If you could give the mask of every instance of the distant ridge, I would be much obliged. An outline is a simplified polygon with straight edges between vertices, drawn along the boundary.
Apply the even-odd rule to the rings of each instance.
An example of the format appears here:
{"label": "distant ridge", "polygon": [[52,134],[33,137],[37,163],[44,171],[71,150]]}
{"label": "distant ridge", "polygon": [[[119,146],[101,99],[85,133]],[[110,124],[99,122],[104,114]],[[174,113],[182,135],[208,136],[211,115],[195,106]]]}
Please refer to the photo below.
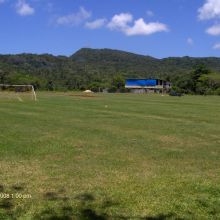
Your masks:
{"label": "distant ridge", "polygon": [[162,59],[158,59],[150,56],[140,55],[133,53],[124,51],[108,49],[100,49],[82,48],[69,57],[65,56],[55,56],[48,54],[43,54],[39,55],[33,54],[0,55],[0,82],[10,81],[20,83],[30,82],[34,80],[43,87],[49,82],[53,82],[56,86],[64,88],[77,88],[82,85],[85,87],[92,82],[102,82],[100,83],[110,82],[113,76],[119,74],[125,77],[134,78],[156,77],[174,79],[179,76],[188,74],[198,65],[204,65],[212,71],[220,73],[220,58],[214,57],[208,57],[200,58],[184,56],[186,57],[170,57]]}
{"label": "distant ridge", "polygon": [[137,59],[138,56],[141,59],[145,58],[148,59],[156,60],[157,59],[150,56],[140,55],[130,52],[123,51],[119,50],[107,49],[108,48],[100,49],[83,48],[79,50],[72,55],[71,58],[77,58],[81,56],[88,55],[86,56],[92,57],[90,56],[94,54],[98,56],[100,57],[98,58],[104,59],[102,58],[107,59],[112,58],[112,54],[114,54],[114,56],[122,58],[130,58]]}
{"label": "distant ridge", "polygon": [[77,62],[84,62],[98,64],[108,64],[110,63],[120,69],[125,69],[122,67],[126,67],[128,72],[135,71],[135,72],[144,73],[148,72],[148,74],[153,72],[154,73],[169,74],[174,72],[177,73],[183,72],[190,71],[197,65],[201,65],[201,64],[206,66],[213,71],[220,72],[220,58],[214,57],[191,57],[187,56],[181,57],[171,57],[160,59],[155,58],[150,56],[140,55],[134,53],[117,50],[107,49],[100,49],[82,48],[72,55],[70,58]]}

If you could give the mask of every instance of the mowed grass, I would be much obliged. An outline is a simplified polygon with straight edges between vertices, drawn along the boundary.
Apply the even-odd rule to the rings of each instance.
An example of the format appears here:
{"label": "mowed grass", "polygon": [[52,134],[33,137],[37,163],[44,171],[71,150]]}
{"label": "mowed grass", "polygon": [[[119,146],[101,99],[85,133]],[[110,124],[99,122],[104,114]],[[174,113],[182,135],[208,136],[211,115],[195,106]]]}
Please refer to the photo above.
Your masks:
{"label": "mowed grass", "polygon": [[210,96],[194,96],[174,97],[155,95],[118,94],[97,94],[85,96],[79,93],[48,93],[40,92],[37,102],[26,99],[22,101],[1,97],[0,102],[0,193],[18,195],[23,198],[0,199],[0,219],[80,219],[91,220],[126,219],[220,219],[220,97]]}

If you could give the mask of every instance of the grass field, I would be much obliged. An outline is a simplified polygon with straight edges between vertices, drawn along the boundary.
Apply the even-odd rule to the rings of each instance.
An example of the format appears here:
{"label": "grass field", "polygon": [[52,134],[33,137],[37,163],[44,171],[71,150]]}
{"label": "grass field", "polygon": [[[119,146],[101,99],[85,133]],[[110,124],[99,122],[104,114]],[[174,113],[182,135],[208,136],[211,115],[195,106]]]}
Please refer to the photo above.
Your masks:
{"label": "grass field", "polygon": [[38,93],[38,101],[13,99],[1,96],[0,101],[0,195],[7,198],[0,198],[0,219],[82,219],[87,220],[128,219],[158,220],[169,219],[220,219],[220,97],[210,96],[194,96],[174,97],[154,95],[114,94],[96,94],[88,96],[83,96],[78,93],[43,93]]}

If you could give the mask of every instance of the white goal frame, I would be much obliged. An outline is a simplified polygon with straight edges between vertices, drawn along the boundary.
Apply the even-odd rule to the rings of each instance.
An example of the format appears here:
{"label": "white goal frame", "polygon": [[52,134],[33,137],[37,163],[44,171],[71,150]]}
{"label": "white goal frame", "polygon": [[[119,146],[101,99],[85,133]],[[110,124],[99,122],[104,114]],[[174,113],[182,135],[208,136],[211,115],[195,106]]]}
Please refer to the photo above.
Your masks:
{"label": "white goal frame", "polygon": [[35,90],[33,85],[20,85],[6,84],[0,84],[0,87],[7,87],[5,88],[10,87],[16,87],[14,88],[19,87],[27,87],[31,88],[32,94],[32,99],[35,101],[37,101],[37,98]]}

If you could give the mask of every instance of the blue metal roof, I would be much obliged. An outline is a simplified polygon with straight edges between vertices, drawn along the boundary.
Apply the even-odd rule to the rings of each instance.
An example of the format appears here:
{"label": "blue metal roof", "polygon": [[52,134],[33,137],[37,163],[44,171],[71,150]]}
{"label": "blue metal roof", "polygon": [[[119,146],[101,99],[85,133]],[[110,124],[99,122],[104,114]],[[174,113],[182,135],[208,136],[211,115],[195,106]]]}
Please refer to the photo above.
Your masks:
{"label": "blue metal roof", "polygon": [[157,84],[157,80],[153,79],[127,79],[126,82],[126,86],[134,86],[141,87],[152,86],[156,86]]}

